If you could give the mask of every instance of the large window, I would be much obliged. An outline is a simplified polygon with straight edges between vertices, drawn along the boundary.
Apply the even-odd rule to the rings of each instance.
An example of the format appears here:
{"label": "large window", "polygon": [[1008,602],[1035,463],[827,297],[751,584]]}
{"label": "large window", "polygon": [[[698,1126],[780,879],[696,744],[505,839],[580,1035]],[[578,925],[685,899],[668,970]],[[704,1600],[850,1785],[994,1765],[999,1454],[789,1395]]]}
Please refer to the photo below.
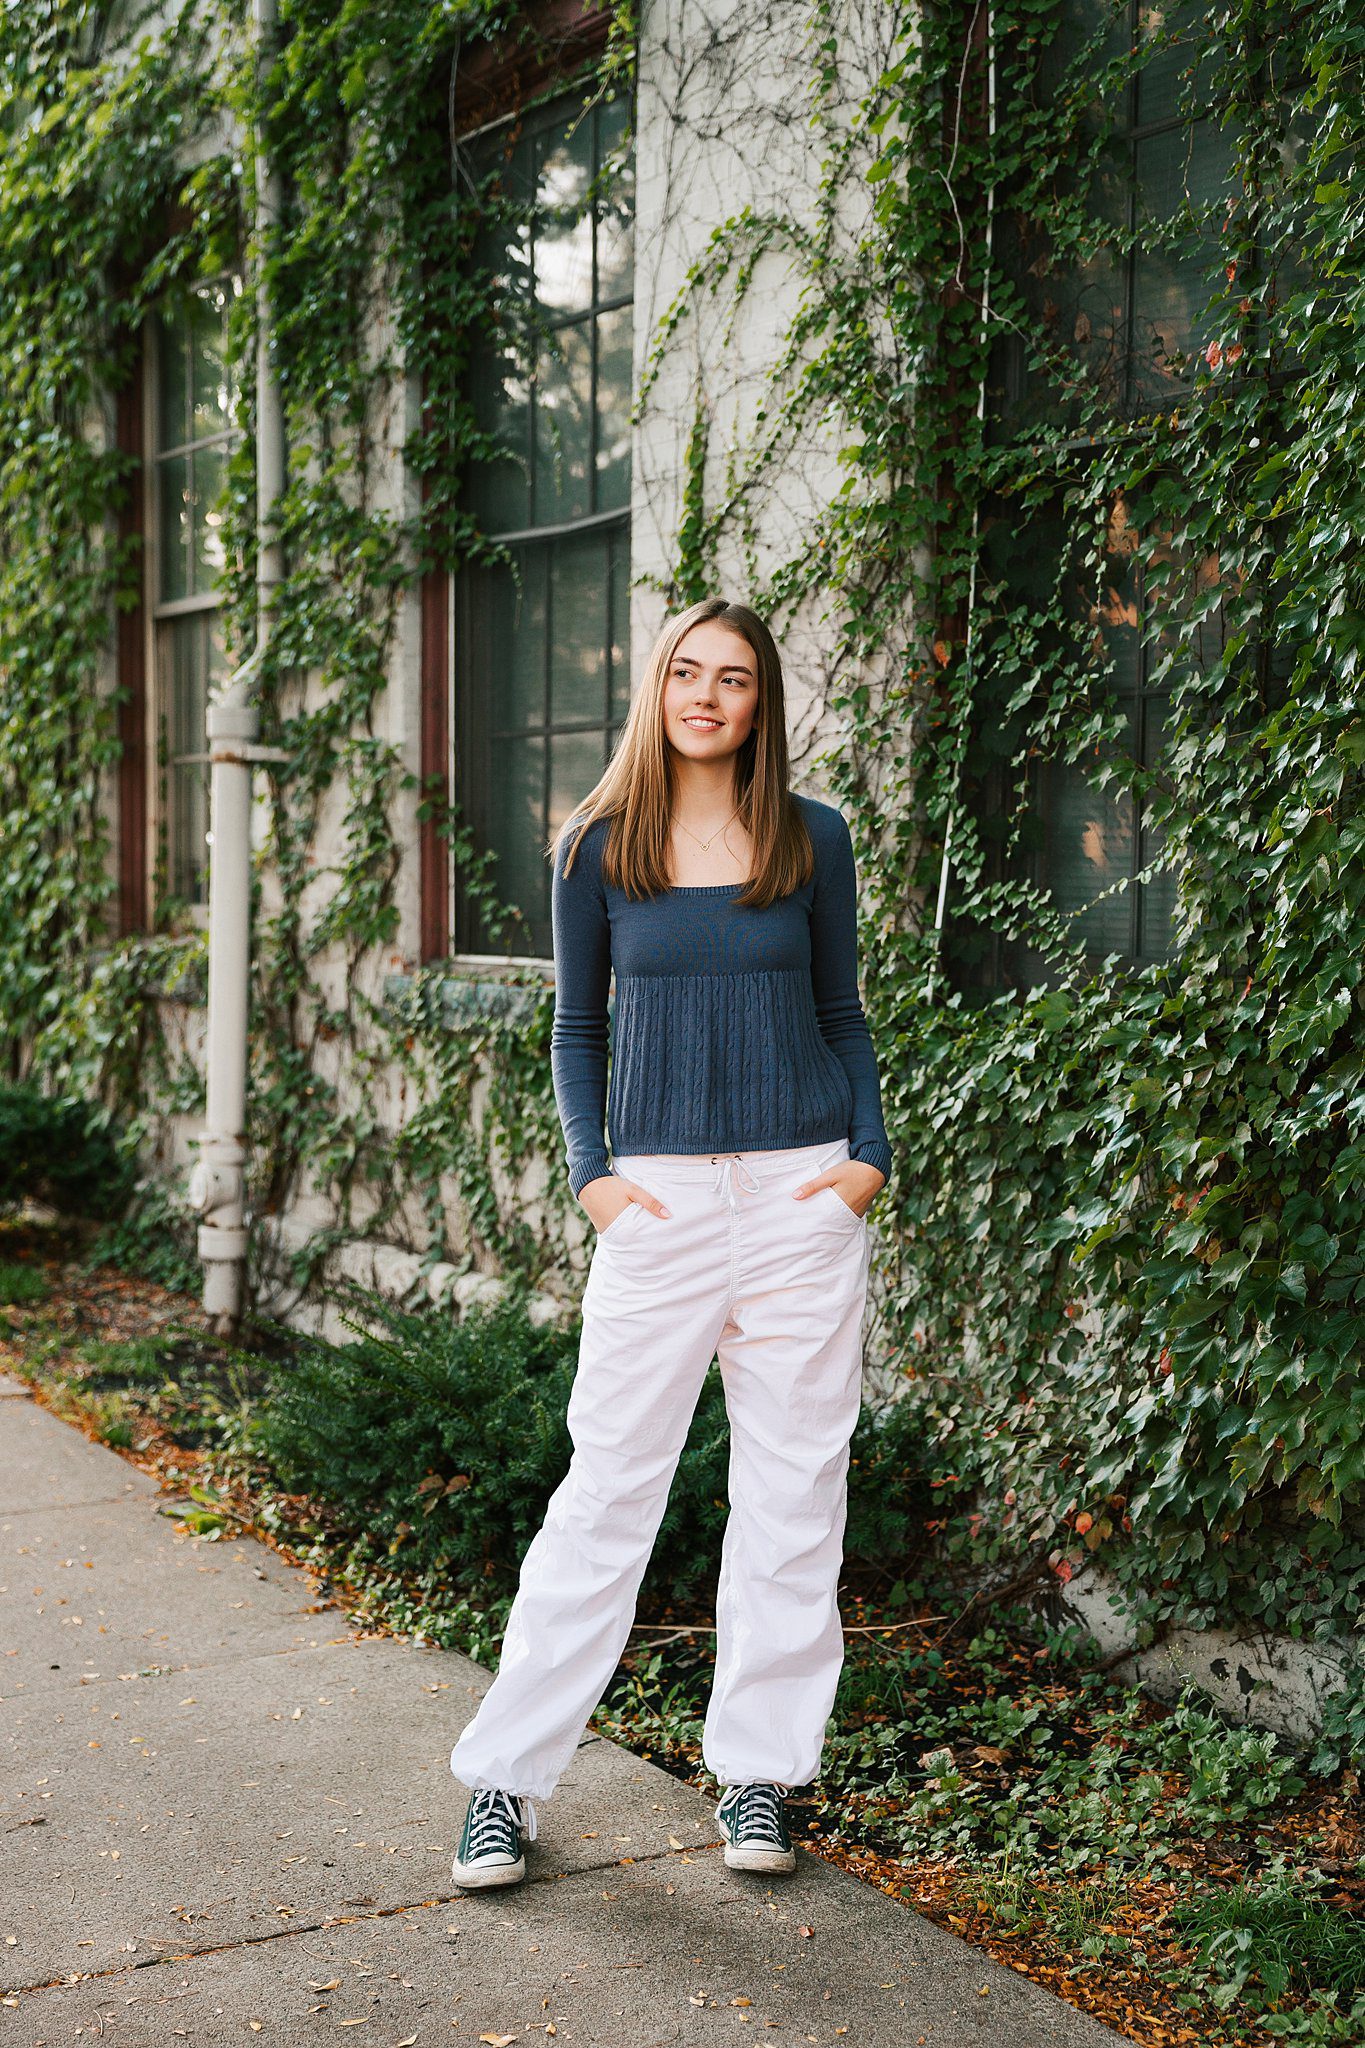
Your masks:
{"label": "large window", "polygon": [[241,280],[232,276],[196,286],[165,300],[152,321],[150,493],[154,590],[153,619],[157,753],[160,775],[158,889],[163,909],[202,914],[207,904],[208,783],[206,717],[210,689],[224,673],[225,657],[216,584],[225,563],[220,500],[234,429],[236,394],[226,361],[226,328],[231,301],[241,290]]}
{"label": "large window", "polygon": [[[508,559],[465,567],[454,589],[455,791],[478,844],[496,855],[494,886],[525,920],[521,953],[551,956],[547,838],[600,776],[628,707],[630,408],[632,373],[633,208],[624,109],[619,101],[589,107],[571,95],[510,120],[466,147],[466,160],[479,179],[489,179],[489,220],[474,254],[505,288],[506,315],[477,349],[471,368],[473,404],[495,451],[469,467],[465,501],[484,533],[500,542]],[[463,953],[488,951],[475,905],[457,885],[454,945]]]}
{"label": "large window", "polygon": [[[1103,649],[1121,736],[1070,761],[1048,738],[1028,749],[1023,819],[1007,855],[1010,768],[1027,718],[1005,716],[985,687],[970,758],[968,796],[993,862],[989,877],[1028,879],[1067,917],[1091,971],[1111,955],[1138,967],[1170,956],[1175,877],[1160,865],[1163,837],[1149,796],[1171,726],[1169,694],[1159,682],[1161,649],[1151,634],[1136,537],[1121,498],[1111,502],[1096,550],[1076,552],[1062,512],[1064,494],[1096,456],[1095,403],[1117,425],[1176,402],[1188,386],[1188,364],[1209,338],[1200,325],[1220,256],[1219,227],[1233,184],[1234,134],[1221,125],[1207,89],[1209,26],[1202,8],[1155,9],[1144,1],[1072,0],[1039,86],[1047,94],[1092,37],[1102,57],[1124,48],[1151,52],[1130,74],[1120,105],[1105,111],[1106,141],[1086,198],[1093,218],[1110,231],[1090,262],[1054,260],[1047,225],[1001,209],[996,255],[1048,346],[1049,368],[1038,368],[1019,334],[1010,333],[994,348],[988,391],[988,431],[998,444],[1042,427],[1060,435],[1058,493],[1053,509],[1024,518],[1005,500],[986,505],[982,573],[1032,610],[1069,613],[1077,633]],[[1048,983],[1054,978],[1045,952],[957,917],[945,933],[948,969],[960,986],[987,994]],[[1118,755],[1145,771],[1136,791],[1099,778]],[[1205,658],[1217,656],[1225,628],[1219,607],[1204,626]],[[1043,668],[1067,650],[1043,644],[1036,650]]]}

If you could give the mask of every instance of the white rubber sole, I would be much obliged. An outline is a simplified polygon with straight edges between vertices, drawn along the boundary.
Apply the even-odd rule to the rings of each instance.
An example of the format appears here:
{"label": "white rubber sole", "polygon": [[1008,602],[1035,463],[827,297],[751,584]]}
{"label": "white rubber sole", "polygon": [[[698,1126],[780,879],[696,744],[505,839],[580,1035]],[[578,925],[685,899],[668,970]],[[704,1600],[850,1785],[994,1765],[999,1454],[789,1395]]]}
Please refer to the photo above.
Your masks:
{"label": "white rubber sole", "polygon": [[728,1868],[773,1873],[792,1873],[796,1867],[796,1851],[737,1846],[727,1841],[724,1848],[724,1862]]}
{"label": "white rubber sole", "polygon": [[524,1878],[526,1869],[524,1856],[512,1863],[462,1866],[457,1859],[452,1865],[452,1878],[455,1883],[465,1889],[478,1889],[502,1887],[519,1882]]}

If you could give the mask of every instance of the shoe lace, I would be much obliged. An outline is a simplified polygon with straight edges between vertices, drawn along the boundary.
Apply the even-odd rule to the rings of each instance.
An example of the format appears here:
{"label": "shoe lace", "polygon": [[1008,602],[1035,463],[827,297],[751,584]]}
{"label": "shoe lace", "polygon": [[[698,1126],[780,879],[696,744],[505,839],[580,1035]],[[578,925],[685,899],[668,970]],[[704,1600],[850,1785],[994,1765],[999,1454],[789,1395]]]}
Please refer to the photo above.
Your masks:
{"label": "shoe lace", "polygon": [[736,1839],[761,1839],[782,1846],[783,1796],[775,1784],[765,1781],[756,1781],[739,1788],[733,1800]]}
{"label": "shoe lace", "polygon": [[523,1831],[528,1841],[536,1839],[536,1818],[533,1804],[528,1798],[497,1788],[480,1788],[473,1793],[467,1825],[468,1852],[473,1857],[501,1849],[515,1856],[518,1848],[517,1830]]}

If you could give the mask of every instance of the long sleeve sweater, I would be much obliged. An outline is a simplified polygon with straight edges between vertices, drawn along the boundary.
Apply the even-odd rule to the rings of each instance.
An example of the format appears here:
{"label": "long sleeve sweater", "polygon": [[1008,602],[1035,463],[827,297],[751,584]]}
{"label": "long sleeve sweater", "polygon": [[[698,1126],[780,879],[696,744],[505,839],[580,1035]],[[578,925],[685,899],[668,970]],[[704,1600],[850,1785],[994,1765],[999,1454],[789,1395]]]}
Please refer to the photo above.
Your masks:
{"label": "long sleeve sweater", "polygon": [[[614,1156],[803,1147],[847,1136],[851,1155],[890,1176],[892,1156],[883,1120],[877,1064],[857,985],[856,869],[847,823],[836,807],[796,794],[813,843],[815,872],[806,884],[759,911],[737,906],[743,883],[673,887],[647,900],[632,899],[603,880],[601,856],[610,821],[599,817],[580,833],[573,869],[564,874],[565,840],[553,864],[552,897],[555,1003],[551,1039],[552,1077],[573,1193],[611,1170],[606,1143]],[[615,971],[614,1019],[609,1010],[609,981]]]}

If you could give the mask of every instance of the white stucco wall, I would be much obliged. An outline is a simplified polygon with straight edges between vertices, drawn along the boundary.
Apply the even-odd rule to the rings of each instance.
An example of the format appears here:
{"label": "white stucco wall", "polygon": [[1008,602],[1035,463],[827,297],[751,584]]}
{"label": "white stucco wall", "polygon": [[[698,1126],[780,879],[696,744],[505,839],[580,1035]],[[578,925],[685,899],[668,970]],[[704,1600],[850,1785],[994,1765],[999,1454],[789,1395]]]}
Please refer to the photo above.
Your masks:
{"label": "white stucco wall", "polygon": [[[655,587],[674,567],[689,435],[699,402],[711,418],[704,488],[708,510],[723,502],[732,465],[740,468],[767,427],[755,414],[776,409],[773,379],[802,290],[801,258],[783,238],[763,253],[742,300],[736,301],[734,267],[708,253],[714,234],[750,207],[756,216],[789,217],[808,230],[816,225],[826,133],[813,122],[817,9],[785,0],[648,0],[641,23],[638,86],[636,388],[661,327],[693,265],[706,265],[713,286],[694,296],[670,342],[665,366],[652,388],[633,445],[632,571],[639,581],[632,620],[633,664],[637,676],[665,611]],[[837,463],[840,423],[833,418],[811,424],[743,503],[748,545],[733,531],[718,556],[719,594],[754,603],[772,572],[795,553],[847,473]],[[786,678],[793,781],[818,793],[819,776],[802,765],[837,740],[838,726],[821,707],[831,671],[832,633],[809,604],[777,630]],[[842,0],[830,16],[838,41],[839,95],[824,105],[836,133],[856,123],[858,101],[889,61],[907,13],[895,0]],[[835,214],[838,244],[849,254],[866,226],[868,190],[855,171],[878,153],[875,140],[855,139]]]}

